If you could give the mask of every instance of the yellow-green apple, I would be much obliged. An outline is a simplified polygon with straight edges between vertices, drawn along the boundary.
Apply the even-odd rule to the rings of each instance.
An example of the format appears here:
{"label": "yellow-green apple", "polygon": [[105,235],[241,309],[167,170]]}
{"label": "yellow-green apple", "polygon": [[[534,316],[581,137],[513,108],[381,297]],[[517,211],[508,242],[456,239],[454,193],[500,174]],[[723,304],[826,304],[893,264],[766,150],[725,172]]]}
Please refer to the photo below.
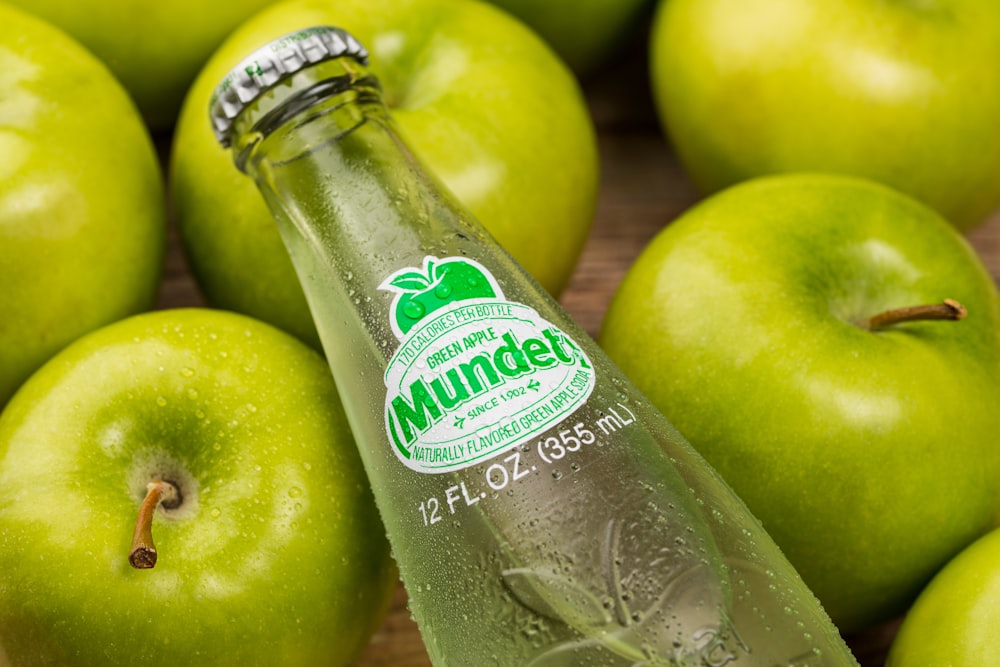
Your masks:
{"label": "yellow-green apple", "polygon": [[844,176],[798,174],[766,177],[739,184],[706,200],[671,223],[644,250],[624,278],[606,316],[599,339],[609,354],[735,489],[794,564],[844,633],[898,614],[937,568],[990,527],[997,508],[1000,462],[995,452],[1000,419],[1000,304],[993,279],[959,232],[926,206],[883,185]]}
{"label": "yellow-green apple", "polygon": [[805,170],[844,173],[878,180],[925,202],[962,230],[981,222],[1000,202],[1000,63],[1000,4],[992,0],[922,0],[827,2],[823,0],[670,0],[661,2],[652,29],[651,70],[654,93],[661,119],[681,160],[694,182],[708,193],[758,175]]}
{"label": "yellow-green apple", "polygon": [[508,11],[522,20],[543,37],[578,75],[583,76],[591,73],[605,63],[639,28],[639,20],[652,4],[651,0],[487,0]]}
{"label": "yellow-green apple", "polygon": [[538,37],[512,17],[490,5],[464,0],[295,0],[266,9],[235,31],[205,67],[188,96],[178,126],[171,166],[173,199],[184,244],[198,282],[210,302],[275,324],[320,347],[305,299],[272,218],[254,184],[233,167],[230,154],[218,145],[207,119],[209,101],[215,86],[246,54],[280,35],[314,25],[333,24],[351,31],[371,52],[371,69],[382,81],[385,98],[405,139],[428,166],[549,291],[558,294],[568,281],[589,232],[596,203],[598,168],[594,128],[574,76]]}
{"label": "yellow-green apple", "polygon": [[996,530],[971,545],[945,566],[932,580],[908,612],[890,649],[886,667],[981,667],[1000,664],[1000,644],[997,633],[1000,621],[1000,531]]}
{"label": "yellow-green apple", "polygon": [[51,355],[84,332],[153,306],[160,278],[165,236],[165,211],[162,177],[153,145],[133,104],[108,70],[84,48],[56,28],[14,7],[0,6],[0,123],[0,407],[24,380]]}
{"label": "yellow-green apple", "polygon": [[61,351],[24,385],[0,417],[0,648],[12,665],[351,665],[382,618],[397,577],[381,524],[329,370],[319,354],[290,335],[246,316],[205,309],[180,309],[133,316],[87,335]]}
{"label": "yellow-green apple", "polygon": [[204,63],[229,32],[254,13],[276,0],[249,0],[207,3],[196,0],[160,0],[156,2],[141,2],[137,0],[4,0],[10,4],[17,5],[58,26],[77,39],[107,65],[132,96],[151,128],[164,131],[174,124],[185,93]]}

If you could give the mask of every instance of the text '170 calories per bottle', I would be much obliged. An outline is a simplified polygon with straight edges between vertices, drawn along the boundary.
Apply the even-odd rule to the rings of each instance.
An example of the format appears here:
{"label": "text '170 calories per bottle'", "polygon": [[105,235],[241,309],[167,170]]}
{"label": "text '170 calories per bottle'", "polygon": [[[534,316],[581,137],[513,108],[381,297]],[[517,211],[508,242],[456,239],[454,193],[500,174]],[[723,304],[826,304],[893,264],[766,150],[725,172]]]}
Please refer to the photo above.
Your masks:
{"label": "text '170 calories per bottle'", "polygon": [[236,165],[254,179],[272,211],[302,283],[350,420],[422,636],[434,665],[532,667],[619,665],[813,667],[857,664],[815,598],[745,506],[675,430],[629,383],[595,344],[419,163],[398,136],[360,44],[339,28],[317,27],[290,34],[260,49],[234,68],[215,91],[210,115],[221,143],[232,148]]}

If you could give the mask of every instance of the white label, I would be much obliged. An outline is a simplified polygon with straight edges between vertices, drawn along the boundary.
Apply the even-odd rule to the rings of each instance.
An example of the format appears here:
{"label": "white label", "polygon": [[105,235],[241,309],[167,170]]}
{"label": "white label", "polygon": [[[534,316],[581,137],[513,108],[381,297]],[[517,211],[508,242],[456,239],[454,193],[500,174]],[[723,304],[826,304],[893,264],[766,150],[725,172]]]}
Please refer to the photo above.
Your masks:
{"label": "white label", "polygon": [[437,473],[461,469],[487,460],[557,425],[585,402],[594,388],[595,378],[591,362],[571,338],[528,306],[506,300],[492,275],[478,263],[463,257],[441,258],[426,257],[422,271],[408,267],[391,275],[380,288],[396,292],[391,319],[400,345],[386,368],[385,426],[397,457],[408,467],[419,472]]}

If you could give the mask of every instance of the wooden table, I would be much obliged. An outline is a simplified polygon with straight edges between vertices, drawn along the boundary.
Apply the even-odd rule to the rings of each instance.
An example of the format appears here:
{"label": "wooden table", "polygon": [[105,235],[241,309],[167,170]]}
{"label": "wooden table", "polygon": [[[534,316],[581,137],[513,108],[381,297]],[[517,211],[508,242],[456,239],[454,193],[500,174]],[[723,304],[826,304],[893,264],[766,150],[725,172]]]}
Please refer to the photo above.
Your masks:
{"label": "wooden table", "polygon": [[[602,178],[596,218],[589,241],[570,284],[560,301],[592,336],[598,332],[606,308],[622,276],[647,242],[661,229],[699,198],[678,164],[660,130],[649,95],[642,49],[637,49],[585,84],[585,91],[599,134],[599,146],[602,158]],[[415,625],[405,608],[406,594],[400,585],[386,620],[374,636],[359,662],[359,667],[426,667],[430,664]],[[159,307],[204,305],[185,262],[173,232]],[[882,666],[885,652],[898,623],[892,622],[848,640],[864,667]],[[996,280],[1000,275],[1000,210],[988,221],[968,236]]]}

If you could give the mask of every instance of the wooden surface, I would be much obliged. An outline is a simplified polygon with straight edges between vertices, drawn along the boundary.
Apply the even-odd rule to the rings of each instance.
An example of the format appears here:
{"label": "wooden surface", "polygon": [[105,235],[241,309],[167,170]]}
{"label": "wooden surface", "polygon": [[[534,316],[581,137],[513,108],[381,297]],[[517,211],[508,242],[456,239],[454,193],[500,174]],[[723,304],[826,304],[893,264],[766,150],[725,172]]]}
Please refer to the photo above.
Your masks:
{"label": "wooden surface", "polygon": [[[625,271],[647,242],[661,229],[699,197],[683,173],[658,127],[648,92],[641,51],[627,55],[598,76],[585,83],[585,91],[599,134],[599,146],[602,158],[602,178],[596,218],[589,241],[572,280],[561,301],[570,314],[593,336],[598,332],[605,309]],[[430,665],[418,633],[405,608],[406,594],[400,585],[384,623],[374,636],[359,662],[359,667],[426,667]],[[165,279],[158,306],[162,307],[204,305],[177,244],[176,234],[172,234]],[[880,667],[897,623],[893,622],[848,639],[863,667]],[[1000,275],[1000,212],[970,234],[969,238],[996,280]]]}

